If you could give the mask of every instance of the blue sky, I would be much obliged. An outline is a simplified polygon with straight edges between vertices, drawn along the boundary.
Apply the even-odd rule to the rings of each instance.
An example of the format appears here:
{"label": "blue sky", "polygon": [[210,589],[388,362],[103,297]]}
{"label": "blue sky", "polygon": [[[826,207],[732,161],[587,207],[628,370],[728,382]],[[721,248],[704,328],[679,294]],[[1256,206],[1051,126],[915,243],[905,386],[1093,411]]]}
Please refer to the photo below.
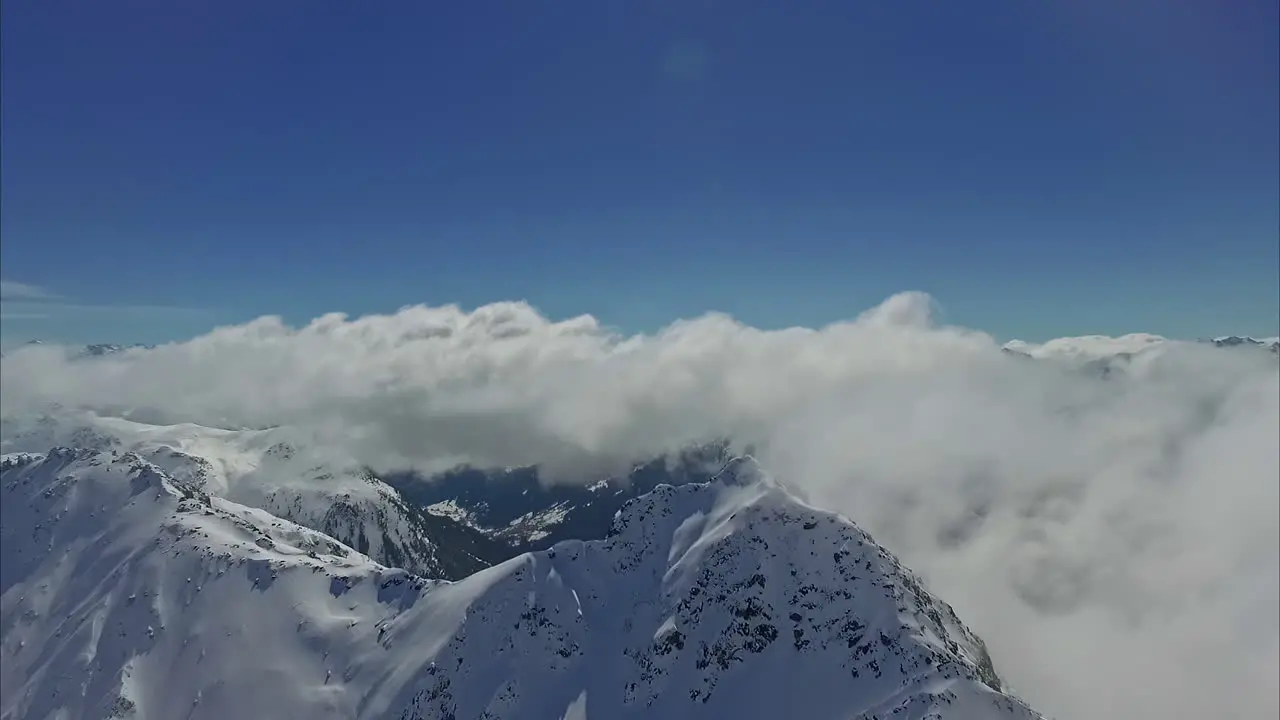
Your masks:
{"label": "blue sky", "polygon": [[1144,331],[1184,337],[1233,332],[1274,335],[1280,322],[1280,6],[1273,0],[1086,0],[876,3],[691,0],[190,3],[8,0],[0,23],[3,94],[0,273],[5,281],[3,340],[159,342],[269,313],[300,323],[323,312],[387,312],[407,304],[526,299],[554,318],[590,313],[626,331],[643,331],[716,308],[763,327],[823,323],[850,316],[896,291],[920,288],[936,296],[952,320],[1008,338]]}

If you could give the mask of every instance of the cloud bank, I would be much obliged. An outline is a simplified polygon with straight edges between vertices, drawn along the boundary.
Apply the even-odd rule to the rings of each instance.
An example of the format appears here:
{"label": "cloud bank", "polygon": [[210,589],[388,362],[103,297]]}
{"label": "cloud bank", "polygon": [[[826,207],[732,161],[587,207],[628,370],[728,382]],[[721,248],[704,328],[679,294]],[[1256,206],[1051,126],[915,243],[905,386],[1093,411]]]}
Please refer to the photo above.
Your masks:
{"label": "cloud bank", "polygon": [[753,445],[762,462],[816,504],[844,512],[904,558],[987,640],[1005,677],[1039,709],[1067,720],[1276,717],[1280,653],[1280,374],[1274,354],[1133,336],[1142,346],[1105,375],[1070,352],[1056,361],[1052,343],[1035,349],[1046,361],[1008,354],[984,333],[936,324],[932,299],[907,292],[852,320],[818,329],[757,330],[716,314],[676,323],[653,335],[625,337],[609,332],[588,316],[552,323],[522,303],[502,303],[475,309],[411,307],[387,316],[326,315],[297,330],[270,316],[181,343],[83,361],[56,347],[27,347],[6,357],[0,369],[0,401],[6,416],[34,412],[52,402],[132,415],[153,422],[190,422],[225,427],[303,426],[374,468],[433,468],[463,460],[485,465],[540,463],[565,482],[697,442],[725,436]]}

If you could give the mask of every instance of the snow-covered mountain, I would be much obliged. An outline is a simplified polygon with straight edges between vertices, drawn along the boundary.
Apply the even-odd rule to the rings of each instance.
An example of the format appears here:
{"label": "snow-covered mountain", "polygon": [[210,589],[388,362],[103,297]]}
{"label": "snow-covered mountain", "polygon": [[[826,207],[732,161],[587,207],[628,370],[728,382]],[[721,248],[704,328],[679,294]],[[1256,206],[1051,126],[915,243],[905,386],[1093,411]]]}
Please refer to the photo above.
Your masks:
{"label": "snow-covered mountain", "polygon": [[76,358],[86,358],[101,357],[131,350],[144,350],[151,349],[155,346],[142,344],[125,345],[115,344],[92,344],[84,346],[80,351],[76,353]]}
{"label": "snow-covered mountain", "polygon": [[[1159,349],[1170,343],[1184,342],[1150,334],[1131,334],[1118,337],[1100,336],[1065,337],[1039,344],[1016,340],[1007,343],[1001,348],[1008,354],[1039,359],[1073,360],[1095,364],[1112,360],[1127,360],[1146,352]],[[1202,341],[1219,348],[1252,348],[1269,350],[1274,353],[1280,353],[1280,338],[1256,338],[1244,336],[1222,336]]]}
{"label": "snow-covered mountain", "polygon": [[1010,341],[1004,345],[1002,349],[1039,359],[1051,358],[1084,361],[1088,361],[1124,355],[1131,356],[1163,345],[1170,340],[1153,334],[1136,333],[1118,337],[1100,336],[1101,335],[1057,338],[1041,344],[1031,343],[1019,340]]}
{"label": "snow-covered mountain", "polygon": [[1256,338],[1245,336],[1224,336],[1211,339],[1211,342],[1218,347],[1253,347],[1267,349],[1274,353],[1280,353],[1280,338],[1275,337],[1265,338]]}
{"label": "snow-covered mountain", "polygon": [[[142,350],[153,349],[155,345],[143,344],[126,345],[109,343],[97,343],[80,346],[79,348],[71,347],[66,348],[70,358],[78,360],[88,359],[109,356],[129,350]],[[24,345],[45,345],[41,340],[29,340]],[[0,357],[4,356],[0,352]]]}
{"label": "snow-covered mountain", "polygon": [[381,565],[325,535],[206,492],[198,479],[179,477],[136,452],[58,448],[43,454],[7,455],[0,475],[0,627],[0,718],[288,718],[609,718],[965,719],[1040,717],[1004,690],[982,643],[890,553],[847,520],[806,506],[747,460],[734,461],[715,482],[660,487],[626,504],[603,541],[571,541],[518,557],[454,583],[428,580]]}
{"label": "snow-covered mountain", "polygon": [[[406,502],[398,492],[365,468],[330,457],[320,456],[285,429],[243,431],[211,428],[191,424],[160,426],[86,413],[65,412],[46,415],[34,422],[6,418],[2,444],[4,452],[36,452],[54,445],[137,454],[192,488],[267,512],[330,536],[388,565],[403,568],[427,577],[460,578],[510,556],[504,545],[447,518],[428,514]],[[449,538],[449,549],[443,552],[437,537]]]}
{"label": "snow-covered mountain", "polygon": [[[1158,358],[1159,354],[1171,345],[1185,342],[1148,334],[1132,334],[1120,337],[1090,336],[1057,339],[1041,344],[1036,344],[1015,340],[1005,344],[1001,351],[1007,356],[1023,360],[1033,360],[1057,363],[1071,372],[1081,373],[1102,379],[1107,379],[1126,374],[1134,364]],[[1280,359],[1280,339],[1226,336],[1198,342],[1222,349],[1251,351],[1264,350]]]}

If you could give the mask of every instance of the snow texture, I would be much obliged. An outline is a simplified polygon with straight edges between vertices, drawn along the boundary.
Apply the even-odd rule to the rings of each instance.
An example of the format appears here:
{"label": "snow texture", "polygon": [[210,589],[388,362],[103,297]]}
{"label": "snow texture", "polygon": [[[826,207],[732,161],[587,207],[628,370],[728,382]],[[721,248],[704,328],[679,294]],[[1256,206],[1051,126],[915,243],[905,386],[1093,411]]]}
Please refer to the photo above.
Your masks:
{"label": "snow texture", "polygon": [[[318,457],[316,445],[286,429],[256,430],[228,430],[189,424],[170,426],[150,425],[114,417],[102,417],[89,413],[59,412],[45,415],[36,424],[9,420],[4,445],[5,451],[35,451],[52,446],[104,449],[136,453],[190,487],[255,508],[332,536],[381,562],[432,577],[453,575],[441,557],[421,512],[409,506],[396,491],[367,470],[348,461]],[[299,445],[306,443],[304,452],[299,452]]]}

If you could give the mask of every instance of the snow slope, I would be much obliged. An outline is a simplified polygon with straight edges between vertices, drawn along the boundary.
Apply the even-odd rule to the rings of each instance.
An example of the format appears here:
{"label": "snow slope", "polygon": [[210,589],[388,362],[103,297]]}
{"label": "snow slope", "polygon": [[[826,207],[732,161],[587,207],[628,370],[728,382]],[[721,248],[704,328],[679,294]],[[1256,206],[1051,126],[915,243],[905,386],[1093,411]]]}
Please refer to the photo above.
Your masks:
{"label": "snow slope", "polygon": [[626,504],[605,541],[570,541],[510,560],[455,583],[427,581],[377,563],[320,533],[207,493],[135,453],[63,449],[4,457],[0,485],[0,719],[23,718],[403,718],[657,719],[802,717],[814,720],[1039,718],[1003,691],[982,643],[898,561],[847,520],[804,506],[747,460],[737,462],[715,483],[660,488]]}
{"label": "snow slope", "polygon": [[189,424],[162,426],[84,412],[56,412],[34,421],[6,420],[3,450],[35,452],[55,445],[136,453],[185,483],[210,494],[259,509],[332,536],[387,565],[401,567],[427,577],[460,578],[492,563],[462,551],[442,553],[433,536],[438,531],[454,535],[451,521],[435,518],[407,504],[398,492],[364,468],[316,452],[317,443],[288,429],[228,430]]}
{"label": "snow slope", "polygon": [[[203,493],[176,480],[137,455],[61,449],[46,454],[4,457],[0,511],[0,625],[4,632],[0,645],[0,718],[353,717],[356,700],[339,684],[327,684],[324,677],[338,660],[363,647],[368,628],[352,628],[349,623],[393,612],[397,602],[410,602],[423,583],[404,572],[388,570],[322,534]],[[352,594],[334,592],[347,580],[365,583]]]}

